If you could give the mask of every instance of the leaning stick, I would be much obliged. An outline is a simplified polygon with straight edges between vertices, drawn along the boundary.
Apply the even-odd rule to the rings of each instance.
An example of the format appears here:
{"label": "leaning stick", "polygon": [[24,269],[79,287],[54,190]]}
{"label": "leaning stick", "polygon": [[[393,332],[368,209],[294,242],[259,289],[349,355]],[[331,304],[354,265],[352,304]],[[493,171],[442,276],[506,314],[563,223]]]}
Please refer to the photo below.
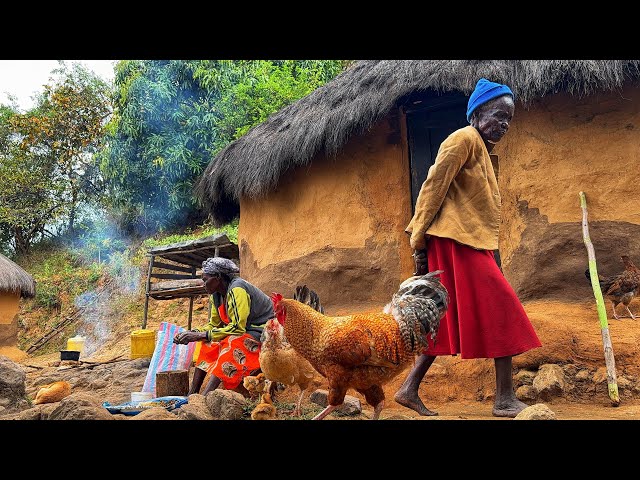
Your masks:
{"label": "leaning stick", "polygon": [[620,402],[616,377],[615,361],[609,332],[606,309],[604,303],[599,281],[596,264],[595,251],[589,235],[586,199],[584,192],[579,192],[581,206],[583,214],[582,222],[583,238],[588,254],[588,260],[591,283],[596,301],[597,310],[600,323],[604,349],[604,354],[607,372],[608,393],[613,406],[618,406]]}

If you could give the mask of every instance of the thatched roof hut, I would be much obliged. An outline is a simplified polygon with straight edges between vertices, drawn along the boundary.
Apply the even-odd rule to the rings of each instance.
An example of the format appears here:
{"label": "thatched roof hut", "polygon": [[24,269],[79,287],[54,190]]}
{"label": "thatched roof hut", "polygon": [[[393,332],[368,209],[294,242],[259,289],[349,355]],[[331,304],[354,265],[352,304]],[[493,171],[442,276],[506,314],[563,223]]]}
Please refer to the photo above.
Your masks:
{"label": "thatched roof hut", "polygon": [[507,84],[511,87],[520,106],[528,106],[531,101],[549,94],[563,91],[579,97],[601,90],[619,90],[626,80],[640,78],[640,60],[373,60],[357,62],[334,79],[305,97],[277,112],[223,149],[208,165],[196,187],[196,194],[209,208],[214,220],[223,224],[239,215],[239,198],[258,198],[276,187],[283,173],[289,169],[306,165],[320,152],[330,156],[340,151],[350,137],[364,132],[386,115],[407,96],[415,92],[431,90],[438,93],[456,91],[469,95],[480,77]]}
{"label": "thatched roof hut", "polygon": [[27,298],[34,297],[35,295],[35,282],[32,276],[14,262],[0,253],[0,292],[20,292],[20,296]]}
{"label": "thatched roof hut", "polygon": [[621,268],[620,254],[627,254],[640,264],[640,208],[636,200],[637,160],[640,156],[640,60],[388,60],[360,61],[314,92],[277,112],[221,151],[210,163],[196,185],[196,193],[218,223],[239,216],[240,266],[244,276],[266,291],[290,294],[297,284],[305,283],[319,294],[324,306],[384,303],[413,269],[410,247],[404,230],[411,218],[417,194],[442,140],[455,129],[468,124],[465,114],[468,97],[480,77],[508,84],[515,93],[516,112],[508,133],[493,152],[499,157],[499,181],[502,209],[499,255],[505,275],[522,299],[557,297],[584,300],[592,295],[583,273],[587,262],[582,236],[578,191],[586,192],[592,236],[601,273],[614,274]]}

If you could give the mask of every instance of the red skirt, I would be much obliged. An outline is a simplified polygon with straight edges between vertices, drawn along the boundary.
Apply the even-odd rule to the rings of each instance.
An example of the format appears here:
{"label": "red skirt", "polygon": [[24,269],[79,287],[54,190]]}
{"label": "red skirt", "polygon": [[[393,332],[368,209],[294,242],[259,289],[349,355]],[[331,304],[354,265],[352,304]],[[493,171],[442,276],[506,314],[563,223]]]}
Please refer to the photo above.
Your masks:
{"label": "red skirt", "polygon": [[440,279],[449,292],[450,299],[449,306],[441,321],[435,344],[428,336],[429,347],[422,352],[434,356],[460,354],[462,359],[479,358],[493,358],[516,355],[542,345],[522,305],[514,291],[500,270],[491,250],[478,250],[447,238],[431,236],[427,244],[428,267],[430,271],[443,270]]}

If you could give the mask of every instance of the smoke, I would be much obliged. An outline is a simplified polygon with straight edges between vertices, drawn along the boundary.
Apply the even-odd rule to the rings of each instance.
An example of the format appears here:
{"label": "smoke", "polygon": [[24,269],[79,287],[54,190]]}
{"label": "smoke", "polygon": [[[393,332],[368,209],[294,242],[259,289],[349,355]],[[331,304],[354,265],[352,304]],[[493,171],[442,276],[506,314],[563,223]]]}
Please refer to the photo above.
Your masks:
{"label": "smoke", "polygon": [[89,356],[97,351],[110,339],[119,318],[114,306],[125,296],[133,296],[137,293],[141,278],[140,268],[132,264],[129,257],[131,242],[125,237],[119,234],[118,230],[100,211],[85,211],[78,235],[68,242],[73,255],[82,259],[85,264],[99,276],[98,287],[80,294],[73,301],[79,313],[76,334],[85,337],[83,356]]}

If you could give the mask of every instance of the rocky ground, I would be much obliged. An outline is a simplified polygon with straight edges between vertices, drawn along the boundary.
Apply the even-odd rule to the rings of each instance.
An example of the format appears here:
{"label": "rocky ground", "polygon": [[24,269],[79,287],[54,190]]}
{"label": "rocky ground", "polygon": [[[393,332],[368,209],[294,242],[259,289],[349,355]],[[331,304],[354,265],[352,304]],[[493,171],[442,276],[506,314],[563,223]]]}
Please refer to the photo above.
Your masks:
{"label": "rocky ground", "polygon": [[[538,302],[524,304],[544,346],[514,358],[514,380],[517,396],[529,405],[536,405],[533,418],[553,418],[561,420],[640,419],[639,322],[630,319],[610,320],[610,329],[616,360],[617,381],[620,397],[620,405],[614,407],[608,395],[600,329],[594,307],[588,304],[572,304]],[[0,355],[0,419],[41,420],[52,419],[157,420],[161,419],[194,420],[248,420],[257,400],[238,393],[219,389],[205,396],[191,395],[188,404],[170,412],[163,408],[154,408],[135,415],[111,414],[103,405],[103,401],[115,405],[130,401],[131,392],[141,391],[150,359],[129,359],[129,325],[117,337],[76,362],[60,362],[58,353],[28,357],[20,361],[14,361]],[[421,384],[420,395],[430,408],[439,412],[437,417],[422,417],[393,401],[393,396],[405,376],[404,372],[384,389],[387,397],[381,420],[480,420],[511,421],[505,418],[497,419],[491,415],[494,387],[494,373],[491,359],[462,360],[458,357],[439,357]],[[293,408],[298,392],[296,387],[290,387],[276,395],[277,418],[283,420],[309,419],[322,410],[322,390],[326,388],[325,380],[319,377],[313,387],[318,392],[304,397],[302,417],[292,417],[289,413]],[[59,402],[34,405],[35,395],[42,386],[62,379],[71,384],[71,394]],[[350,407],[327,417],[336,420],[360,420],[372,418],[373,410],[356,392],[351,391]],[[157,326],[157,317],[148,328]]]}

